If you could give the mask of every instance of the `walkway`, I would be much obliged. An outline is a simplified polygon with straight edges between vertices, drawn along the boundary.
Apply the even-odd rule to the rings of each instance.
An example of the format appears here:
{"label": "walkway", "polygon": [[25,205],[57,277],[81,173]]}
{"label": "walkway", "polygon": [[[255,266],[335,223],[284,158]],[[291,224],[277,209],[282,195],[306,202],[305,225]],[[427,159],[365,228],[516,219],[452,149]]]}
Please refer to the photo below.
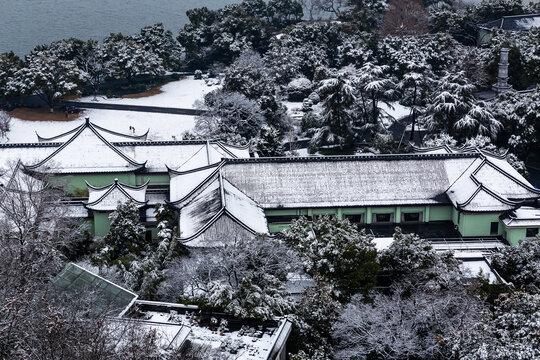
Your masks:
{"label": "walkway", "polygon": [[102,109],[109,110],[132,111],[142,112],[161,113],[183,115],[197,116],[205,113],[204,110],[177,108],[162,107],[150,106],[130,105],[107,103],[82,102],[70,101],[62,101],[59,105],[70,107],[88,109]]}

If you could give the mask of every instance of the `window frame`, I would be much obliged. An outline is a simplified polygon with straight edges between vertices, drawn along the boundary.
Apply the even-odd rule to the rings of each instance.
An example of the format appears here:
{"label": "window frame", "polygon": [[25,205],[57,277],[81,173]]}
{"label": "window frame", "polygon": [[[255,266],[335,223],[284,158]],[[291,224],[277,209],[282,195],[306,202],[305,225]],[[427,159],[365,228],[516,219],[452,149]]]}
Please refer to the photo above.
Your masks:
{"label": "window frame", "polygon": [[[422,223],[423,221],[423,211],[418,211],[414,212],[402,212],[401,215],[401,222],[404,223],[411,224],[418,223]],[[405,216],[409,214],[418,214],[418,220],[410,221],[405,220]]]}
{"label": "window frame", "polygon": [[[343,219],[345,219],[349,220],[350,223],[354,225],[359,224],[365,224],[365,213],[360,213],[356,214],[343,214]],[[358,222],[354,222],[350,220],[353,217],[358,217],[358,216],[360,217],[360,221]]]}
{"label": "window frame", "polygon": [[[538,228],[526,228],[526,233],[525,237],[528,238],[533,238],[537,236],[540,233],[540,229]],[[530,235],[531,230],[535,232],[534,233],[533,235]]]}
{"label": "window frame", "polygon": [[[375,224],[392,224],[394,221],[394,213],[392,212],[388,212],[390,213],[373,213],[372,216],[372,223]],[[377,221],[377,216],[381,216],[379,215],[388,215],[389,217],[389,221]]]}
{"label": "window frame", "polygon": [[[490,222],[490,235],[498,235],[499,233],[499,222],[497,221],[495,222]],[[493,231],[493,228],[495,224],[496,226],[496,232]]]}

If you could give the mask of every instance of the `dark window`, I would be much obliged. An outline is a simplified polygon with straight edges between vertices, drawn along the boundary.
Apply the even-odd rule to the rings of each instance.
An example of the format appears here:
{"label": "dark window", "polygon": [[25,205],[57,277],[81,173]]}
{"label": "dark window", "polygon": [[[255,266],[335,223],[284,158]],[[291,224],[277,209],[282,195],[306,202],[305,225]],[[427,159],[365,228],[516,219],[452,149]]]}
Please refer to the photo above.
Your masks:
{"label": "dark window", "polygon": [[499,223],[497,222],[491,222],[490,229],[490,234],[493,235],[497,235],[499,231]]}
{"label": "dark window", "polygon": [[[292,223],[292,221],[297,219],[301,216],[297,215],[282,215],[278,216],[266,216],[268,224],[288,224]],[[304,216],[309,220],[311,218],[308,216]]]}
{"label": "dark window", "polygon": [[360,224],[364,223],[364,215],[362,214],[346,214],[345,213],[344,218],[349,220],[351,224]]}
{"label": "dark window", "polygon": [[388,213],[386,214],[374,214],[374,222],[377,223],[390,223],[392,220],[392,215],[394,214]]}
{"label": "dark window", "polygon": [[403,213],[402,217],[402,221],[405,222],[421,222],[422,220],[422,213],[418,212],[414,213]]}
{"label": "dark window", "polygon": [[152,232],[151,230],[147,230],[145,234],[145,239],[147,242],[151,242],[152,240]]}
{"label": "dark window", "polygon": [[539,234],[539,229],[537,228],[527,228],[526,231],[526,237],[534,237]]}
{"label": "dark window", "polygon": [[334,217],[337,215],[335,214],[316,214],[318,215],[313,215],[313,220],[314,222],[319,221],[322,217],[326,216],[330,217]]}

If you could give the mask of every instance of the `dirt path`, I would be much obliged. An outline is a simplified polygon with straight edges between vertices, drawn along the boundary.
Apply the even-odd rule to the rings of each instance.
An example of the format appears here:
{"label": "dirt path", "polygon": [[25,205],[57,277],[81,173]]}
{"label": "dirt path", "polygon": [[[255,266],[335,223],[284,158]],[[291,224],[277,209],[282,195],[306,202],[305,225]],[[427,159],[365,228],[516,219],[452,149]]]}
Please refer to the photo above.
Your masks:
{"label": "dirt path", "polygon": [[12,117],[24,120],[31,121],[70,121],[75,120],[83,116],[85,112],[80,112],[76,114],[69,114],[67,118],[66,115],[63,111],[56,109],[55,112],[51,113],[49,108],[17,108],[9,112]]}

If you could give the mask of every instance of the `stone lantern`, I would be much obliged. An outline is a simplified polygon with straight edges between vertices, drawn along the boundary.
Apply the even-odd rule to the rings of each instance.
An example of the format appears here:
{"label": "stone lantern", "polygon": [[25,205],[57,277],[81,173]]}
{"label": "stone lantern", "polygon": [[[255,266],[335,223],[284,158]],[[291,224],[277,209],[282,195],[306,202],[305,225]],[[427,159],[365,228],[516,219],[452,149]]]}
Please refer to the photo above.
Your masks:
{"label": "stone lantern", "polygon": [[497,79],[497,83],[493,85],[492,89],[497,93],[501,93],[509,91],[513,88],[508,83],[508,70],[509,64],[508,60],[509,48],[502,48],[501,50],[499,66],[499,70]]}

